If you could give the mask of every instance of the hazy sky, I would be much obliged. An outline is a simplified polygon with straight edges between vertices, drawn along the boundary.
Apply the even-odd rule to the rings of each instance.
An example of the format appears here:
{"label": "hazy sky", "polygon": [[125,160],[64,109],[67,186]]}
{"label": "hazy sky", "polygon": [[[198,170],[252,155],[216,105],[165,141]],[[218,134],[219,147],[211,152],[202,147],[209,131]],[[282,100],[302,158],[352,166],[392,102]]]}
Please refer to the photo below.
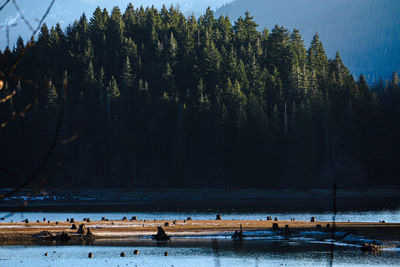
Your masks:
{"label": "hazy sky", "polygon": [[[53,25],[58,22],[64,27],[80,17],[84,11],[90,18],[96,6],[105,7],[110,11],[112,7],[118,5],[123,12],[130,1],[136,7],[141,5],[146,6],[153,6],[160,8],[164,3],[166,6],[175,5],[179,5],[181,11],[187,14],[193,13],[196,15],[202,14],[209,5],[213,10],[233,0],[112,0],[56,0],[45,22],[49,25]],[[4,48],[7,44],[7,26],[18,24],[9,28],[9,45],[12,47],[15,43],[16,38],[20,35],[26,40],[29,38],[30,34],[29,28],[23,24],[21,18],[11,0],[7,6],[0,13],[0,49]],[[20,7],[21,11],[26,18],[31,22],[33,27],[37,26],[39,20],[46,10],[51,0],[15,0]],[[0,6],[7,1],[5,0],[0,0]]]}

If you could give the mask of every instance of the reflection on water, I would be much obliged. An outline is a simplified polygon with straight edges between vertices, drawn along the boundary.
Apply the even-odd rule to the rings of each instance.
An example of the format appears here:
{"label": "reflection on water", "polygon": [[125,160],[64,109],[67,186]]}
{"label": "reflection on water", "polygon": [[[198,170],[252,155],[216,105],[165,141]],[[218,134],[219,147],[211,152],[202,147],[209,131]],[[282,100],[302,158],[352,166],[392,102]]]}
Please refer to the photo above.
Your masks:
{"label": "reflection on water", "polygon": [[[84,218],[89,218],[92,220],[100,220],[104,216],[111,220],[120,220],[125,216],[129,217],[136,216],[141,220],[159,220],[163,219],[168,220],[183,220],[190,216],[195,220],[211,220],[215,219],[215,212],[203,212],[190,211],[186,212],[106,212],[98,213],[58,212],[22,212],[14,213],[0,212],[0,217],[8,217],[3,221],[20,221],[26,218],[31,221],[42,220],[45,216],[48,220],[55,221],[59,221],[66,220],[66,218],[75,218],[75,220],[81,220]],[[278,212],[272,213],[252,212],[254,213],[238,212],[227,212],[222,214],[222,218],[226,220],[236,219],[251,220],[264,220],[269,216],[276,217],[280,220],[289,220],[294,217],[297,220],[309,220],[312,216],[316,218],[317,221],[332,221],[332,214],[328,213],[309,213],[305,212],[299,213],[280,213]],[[345,212],[339,212],[336,217],[337,221],[347,222],[349,220],[353,222],[376,222],[383,220],[387,222],[400,223],[400,210],[384,210],[382,211]]]}
{"label": "reflection on water", "polygon": [[[216,238],[200,239],[192,238],[190,239],[175,239],[167,243],[159,243],[148,240],[108,240],[96,241],[92,245],[60,246],[2,246],[0,250],[0,266],[197,266],[323,266],[327,264],[330,256],[329,252],[330,244],[288,240],[245,240],[241,242],[233,241],[229,238]],[[386,250],[377,255],[367,254],[362,253],[357,246],[336,246],[334,258],[334,266],[360,266],[389,265],[398,266],[400,262],[400,251],[396,249]],[[132,254],[135,249],[139,249],[139,255]],[[93,259],[88,258],[89,251],[93,253]],[[126,257],[120,257],[120,252],[125,252]],[[163,256],[165,251],[169,252],[167,257]],[[43,256],[47,252],[49,256]]]}

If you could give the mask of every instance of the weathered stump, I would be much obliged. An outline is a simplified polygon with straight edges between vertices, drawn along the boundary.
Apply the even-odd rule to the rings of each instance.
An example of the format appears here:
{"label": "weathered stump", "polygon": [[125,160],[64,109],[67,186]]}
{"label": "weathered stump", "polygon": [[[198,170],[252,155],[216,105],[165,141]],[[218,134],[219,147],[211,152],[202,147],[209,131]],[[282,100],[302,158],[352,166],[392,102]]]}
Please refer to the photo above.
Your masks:
{"label": "weathered stump", "polygon": [[242,240],[244,237],[242,226],[241,224],[240,226],[240,231],[238,231],[236,230],[234,234],[233,234],[231,238],[235,240]]}
{"label": "weathered stump", "polygon": [[89,227],[88,229],[87,227],[87,231],[85,237],[86,239],[90,239],[94,237],[94,235]]}
{"label": "weathered stump", "polygon": [[166,241],[170,240],[170,236],[168,236],[162,227],[158,227],[157,229],[158,231],[156,235],[152,235],[154,236],[152,238],[157,241]]}
{"label": "weathered stump", "polygon": [[87,229],[85,225],[84,224],[80,224],[77,233],[81,235],[86,235],[87,233]]}
{"label": "weathered stump", "polygon": [[283,231],[282,230],[282,234],[286,236],[291,235],[291,232],[289,228],[289,225],[285,225],[285,227]]}
{"label": "weathered stump", "polygon": [[70,240],[72,238],[68,235],[69,234],[64,232],[62,233],[58,236],[57,235],[56,240],[58,240],[62,242],[66,242]]}

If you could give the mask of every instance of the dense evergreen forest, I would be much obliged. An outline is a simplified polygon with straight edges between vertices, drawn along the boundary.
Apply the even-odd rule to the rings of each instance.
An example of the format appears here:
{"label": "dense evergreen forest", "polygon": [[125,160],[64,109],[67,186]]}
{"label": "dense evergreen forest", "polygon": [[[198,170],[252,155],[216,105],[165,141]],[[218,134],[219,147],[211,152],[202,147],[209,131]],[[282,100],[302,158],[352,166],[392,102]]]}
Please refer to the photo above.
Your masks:
{"label": "dense evergreen forest", "polygon": [[396,0],[281,0],[236,0],[217,9],[216,16],[227,15],[233,20],[243,15],[244,11],[248,10],[260,26],[258,29],[269,28],[276,24],[281,25],[289,29],[299,29],[305,42],[309,43],[317,30],[319,34],[328,57],[333,57],[338,49],[344,63],[356,77],[363,73],[369,84],[377,83],[380,77],[390,78],[393,71],[400,71],[400,1]]}
{"label": "dense evergreen forest", "polygon": [[[210,8],[199,18],[185,16],[176,8],[135,8],[130,4],[123,14],[117,6],[110,12],[97,8],[89,20],[85,15],[64,30],[59,25],[49,28],[44,24],[33,47],[29,48],[17,69],[16,74],[38,81],[47,81],[48,90],[25,115],[1,129],[1,164],[21,177],[29,175],[37,166],[49,147],[56,130],[58,117],[64,97],[63,82],[68,81],[66,104],[59,145],[42,176],[50,172],[58,161],[64,165],[46,185],[60,187],[119,187],[124,188],[147,187],[184,187],[255,188],[295,187],[302,188],[331,186],[333,181],[344,187],[400,185],[400,90],[397,73],[390,81],[382,81],[370,89],[363,76],[355,79],[344,65],[338,52],[334,59],[328,59],[317,33],[306,50],[299,31],[276,26],[271,30],[258,31],[256,23],[249,13],[232,23],[228,17],[216,18]],[[27,83],[9,79],[0,93],[4,95],[16,89],[16,97],[0,106],[2,121],[15,111],[19,111],[40,91]],[[12,62],[27,44],[20,37],[14,48],[5,50],[1,55],[3,62]],[[1,184],[9,186],[18,182],[2,174]],[[77,133],[78,139],[64,143]]]}

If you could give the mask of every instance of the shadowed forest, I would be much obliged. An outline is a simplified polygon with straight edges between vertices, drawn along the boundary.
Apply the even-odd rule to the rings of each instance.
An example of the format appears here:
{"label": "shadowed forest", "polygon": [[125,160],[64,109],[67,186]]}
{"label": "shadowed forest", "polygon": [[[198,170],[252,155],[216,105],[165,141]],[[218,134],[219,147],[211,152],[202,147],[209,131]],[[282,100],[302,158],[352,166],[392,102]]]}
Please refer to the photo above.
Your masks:
{"label": "shadowed forest", "polygon": [[[369,86],[362,75],[355,79],[343,63],[338,52],[335,58],[328,59],[317,33],[310,44],[304,44],[299,31],[276,26],[272,30],[257,31],[258,25],[248,13],[234,22],[223,16],[216,18],[210,8],[199,18],[185,16],[176,8],[135,8],[130,4],[124,13],[116,6],[111,12],[97,8],[89,19],[85,14],[65,29],[43,25],[33,47],[29,48],[15,74],[35,80],[48,81],[48,88],[24,118],[19,118],[0,130],[1,165],[20,176],[29,175],[47,151],[54,134],[65,91],[59,85],[68,84],[64,120],[61,126],[61,140],[71,140],[58,145],[47,169],[61,161],[62,167],[48,183],[49,187],[89,188],[184,187],[197,188],[297,188],[330,187],[335,180],[339,186],[357,188],[373,186],[400,185],[400,91],[398,74],[394,73],[392,79]],[[27,102],[40,92],[23,79],[19,81],[6,80],[1,95],[16,91],[16,95],[12,100],[0,104],[0,124],[14,112],[23,109]],[[5,50],[1,57],[14,61],[27,44],[20,37],[15,46]],[[19,182],[2,175],[0,186],[13,186]]]}

